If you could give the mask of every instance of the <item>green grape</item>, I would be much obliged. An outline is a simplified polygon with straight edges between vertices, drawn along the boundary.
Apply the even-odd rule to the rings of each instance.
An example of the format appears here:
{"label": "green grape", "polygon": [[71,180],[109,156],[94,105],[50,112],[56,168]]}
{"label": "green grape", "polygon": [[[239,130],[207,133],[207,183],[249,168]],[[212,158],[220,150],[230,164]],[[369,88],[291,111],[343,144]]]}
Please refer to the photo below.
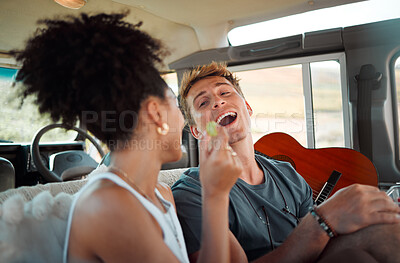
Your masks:
{"label": "green grape", "polygon": [[210,121],[212,122],[207,123],[206,128],[206,130],[209,136],[214,137],[218,135],[217,130],[217,126],[218,124],[214,121]]}

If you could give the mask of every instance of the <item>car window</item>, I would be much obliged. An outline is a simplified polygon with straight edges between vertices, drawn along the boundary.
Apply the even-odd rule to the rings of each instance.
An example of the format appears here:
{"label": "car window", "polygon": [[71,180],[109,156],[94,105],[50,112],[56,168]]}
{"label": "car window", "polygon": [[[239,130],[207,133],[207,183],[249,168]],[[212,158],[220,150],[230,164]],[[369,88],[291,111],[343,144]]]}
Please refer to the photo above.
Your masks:
{"label": "car window", "polygon": [[[369,0],[327,8],[320,9],[283,17],[253,24],[237,27],[231,30],[228,34],[229,43],[234,46],[274,39],[321,30],[341,27],[345,27],[386,20],[400,18],[400,14],[398,11],[400,7],[400,2],[397,0]],[[309,5],[314,5],[314,0],[307,1]],[[337,14],[341,14],[339,19]],[[278,30],[270,30],[272,29],[280,29]],[[359,10],[363,10],[361,13]]]}
{"label": "car window", "polygon": [[325,61],[319,62],[310,63],[311,74],[313,110],[314,114],[315,142],[315,147],[318,148],[334,146],[345,146],[344,137],[344,126],[343,115],[340,70],[340,64],[336,61]]}
{"label": "car window", "polygon": [[172,89],[176,96],[178,96],[178,87],[179,89],[177,74],[175,72],[171,72],[169,73],[162,73],[161,76],[170,88]]}
{"label": "car window", "polygon": [[[13,86],[14,77],[18,69],[2,68],[0,66],[0,103],[1,107],[0,122],[0,143],[15,142],[30,142],[38,129],[53,122],[47,115],[40,115],[32,97],[27,97],[22,105],[17,92],[18,86]],[[76,137],[76,132],[70,131],[65,133],[64,129],[54,129],[45,134],[42,138],[41,142],[73,141]]]}
{"label": "car window", "polygon": [[288,133],[303,145],[306,145],[305,109],[304,102],[302,82],[302,70],[301,65],[286,66],[236,72],[240,80],[240,84],[247,101],[253,109],[253,116],[251,116],[253,141],[255,142],[265,134],[279,131]]}
{"label": "car window", "polygon": [[342,101],[347,101],[347,93],[341,90],[345,88],[346,77],[343,69],[345,61],[342,54],[338,53],[327,56],[318,56],[282,61],[278,65],[273,62],[261,63],[248,66],[236,66],[230,67],[239,78],[241,87],[247,100],[253,109],[252,124],[252,134],[254,142],[266,134],[274,132],[285,132],[293,137],[305,147],[311,148],[334,147],[350,147],[348,108]]}

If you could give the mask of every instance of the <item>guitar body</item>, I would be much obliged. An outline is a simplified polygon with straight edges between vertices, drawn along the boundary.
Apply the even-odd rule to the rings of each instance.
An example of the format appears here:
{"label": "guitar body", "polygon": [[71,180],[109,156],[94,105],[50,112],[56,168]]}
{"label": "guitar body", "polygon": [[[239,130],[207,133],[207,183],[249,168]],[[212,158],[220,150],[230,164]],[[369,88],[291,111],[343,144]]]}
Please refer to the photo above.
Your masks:
{"label": "guitar body", "polygon": [[334,170],[338,171],[342,174],[336,185],[332,190],[332,194],[342,188],[355,183],[378,186],[378,176],[375,168],[371,161],[364,155],[352,149],[335,147],[331,148],[311,149],[304,148],[293,138],[289,135],[284,133],[272,133],[264,136],[255,143],[255,150],[260,152],[277,160],[286,161],[292,164],[298,173],[303,177],[313,190],[313,194],[314,200]]}

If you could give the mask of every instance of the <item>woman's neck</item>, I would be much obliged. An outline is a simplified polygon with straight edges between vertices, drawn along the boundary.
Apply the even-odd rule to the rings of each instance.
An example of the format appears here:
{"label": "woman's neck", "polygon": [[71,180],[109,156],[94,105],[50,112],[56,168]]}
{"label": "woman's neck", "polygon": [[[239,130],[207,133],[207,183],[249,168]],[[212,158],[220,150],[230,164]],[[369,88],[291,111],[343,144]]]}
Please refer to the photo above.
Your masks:
{"label": "woman's neck", "polygon": [[[154,191],[158,181],[158,175],[162,165],[161,161],[157,159],[158,154],[155,150],[144,150],[140,151],[136,150],[124,150],[120,151],[116,151],[112,153],[112,160],[110,166],[118,169],[112,170],[134,188],[138,188],[139,192],[147,196],[152,200],[157,198]],[[119,168],[120,172],[117,172]]]}

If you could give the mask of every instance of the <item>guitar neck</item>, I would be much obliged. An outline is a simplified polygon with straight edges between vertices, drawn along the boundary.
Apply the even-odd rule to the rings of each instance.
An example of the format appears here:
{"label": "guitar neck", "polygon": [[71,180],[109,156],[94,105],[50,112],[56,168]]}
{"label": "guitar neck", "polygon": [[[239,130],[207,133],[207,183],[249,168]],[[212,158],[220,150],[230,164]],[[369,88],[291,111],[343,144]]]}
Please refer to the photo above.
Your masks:
{"label": "guitar neck", "polygon": [[326,183],[325,183],[320,192],[315,200],[315,203],[318,205],[325,201],[328,197],[332,191],[342,174],[339,172],[335,170],[334,169]]}

